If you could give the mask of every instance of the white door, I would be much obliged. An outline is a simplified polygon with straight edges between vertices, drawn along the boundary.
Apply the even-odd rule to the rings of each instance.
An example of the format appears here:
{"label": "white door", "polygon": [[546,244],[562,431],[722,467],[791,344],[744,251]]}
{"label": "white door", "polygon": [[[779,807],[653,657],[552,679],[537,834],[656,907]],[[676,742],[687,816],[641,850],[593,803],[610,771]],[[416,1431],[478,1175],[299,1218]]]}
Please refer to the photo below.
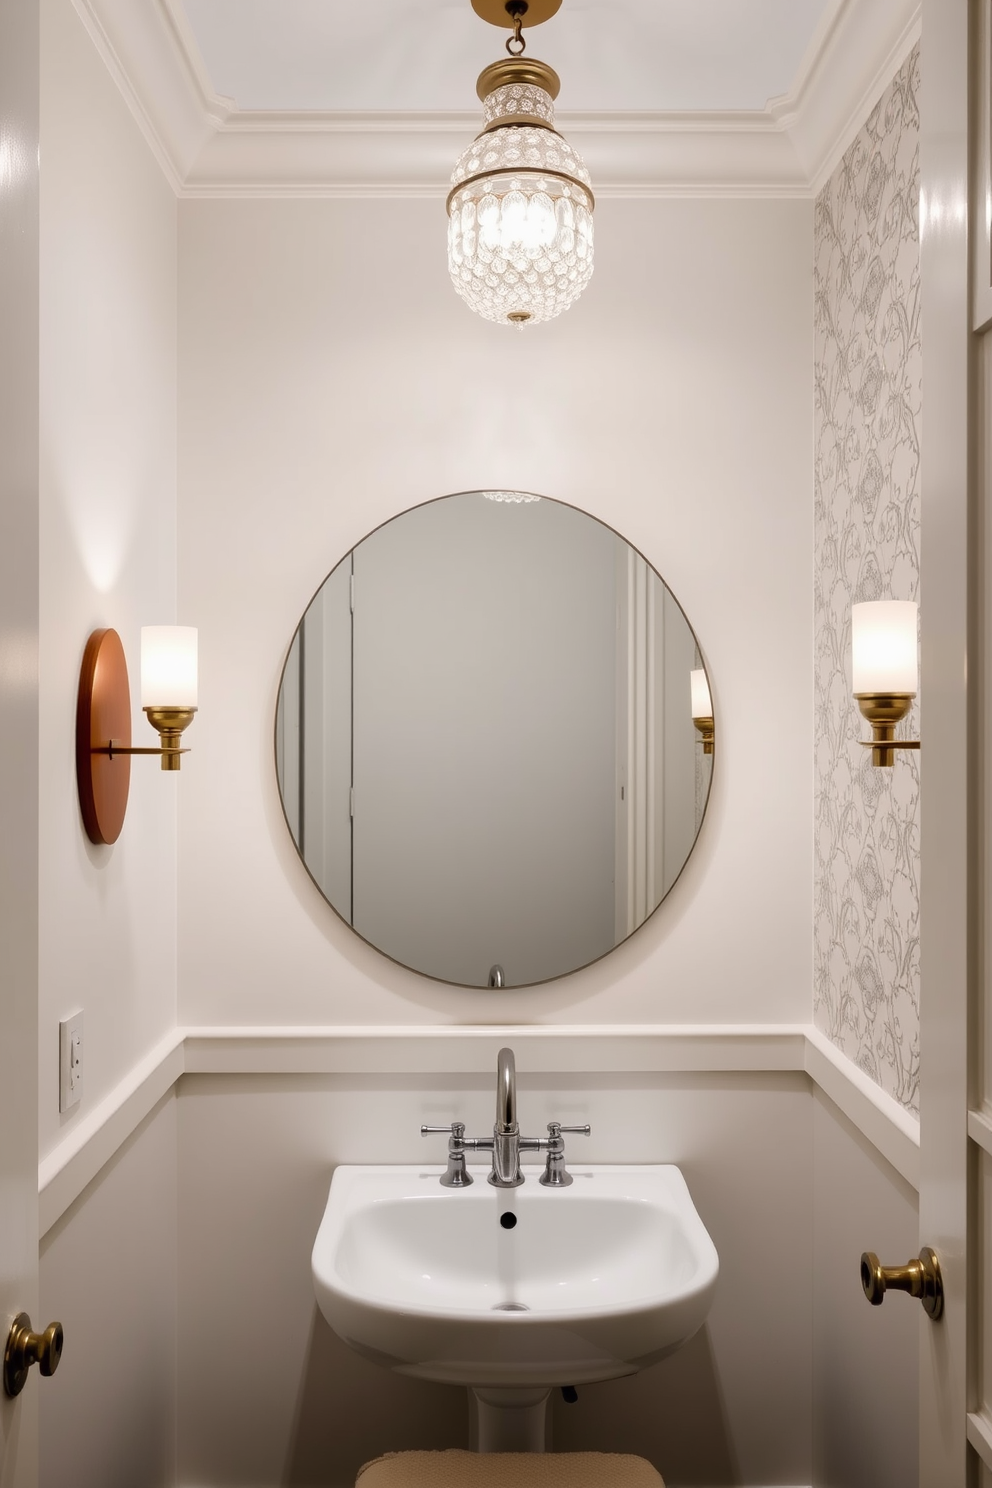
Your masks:
{"label": "white door", "polygon": [[[38,0],[0,0],[0,1331],[3,1346],[13,1317],[26,1310],[37,1327],[37,1255],[38,698],[37,693],[38,554],[38,117],[39,70]],[[0,1488],[30,1488],[37,1483],[37,1378],[31,1378],[20,1396],[10,1401],[0,1389]]]}
{"label": "white door", "polygon": [[[988,562],[982,563],[985,492],[981,469],[983,446],[992,447],[992,425],[977,399],[987,338],[973,334],[992,306],[975,313],[992,285],[984,185],[969,177],[969,57],[982,60],[983,79],[974,99],[988,93],[988,36],[982,49],[976,32],[969,40],[969,21],[987,23],[988,0],[923,0],[921,68],[921,222],[924,421],[922,440],[922,556],[921,611],[923,662],[922,852],[921,1125],[920,1243],[936,1250],[944,1276],[945,1314],[934,1324],[920,1311],[920,1488],[958,1488],[992,1481],[992,1438],[982,1400],[992,1398],[990,1384],[982,1385],[981,1307],[989,1317],[989,1292],[979,1264],[992,1244],[990,1213],[981,1218],[980,1187],[992,1142],[978,1140],[987,1121],[974,1034],[987,971],[982,971],[985,863],[992,841],[988,823],[991,734],[983,718],[990,696]],[[969,217],[976,250],[985,236],[984,265],[969,303]],[[978,118],[970,122],[976,147],[982,134]]]}

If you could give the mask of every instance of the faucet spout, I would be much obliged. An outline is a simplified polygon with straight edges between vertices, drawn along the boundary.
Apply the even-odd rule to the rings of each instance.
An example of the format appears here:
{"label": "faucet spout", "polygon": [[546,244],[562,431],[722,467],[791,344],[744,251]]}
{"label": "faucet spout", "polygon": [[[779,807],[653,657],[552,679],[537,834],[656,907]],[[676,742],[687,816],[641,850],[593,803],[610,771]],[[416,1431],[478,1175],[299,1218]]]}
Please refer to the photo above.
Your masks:
{"label": "faucet spout", "polygon": [[519,1162],[520,1136],[516,1113],[515,1059],[511,1049],[504,1048],[499,1051],[497,1065],[496,1120],[493,1131],[493,1159],[489,1182],[494,1186],[503,1188],[519,1186],[524,1181]]}
{"label": "faucet spout", "polygon": [[497,1063],[496,1128],[500,1133],[508,1133],[513,1129],[517,1129],[516,1111],[515,1060],[512,1049],[504,1048],[499,1051]]}

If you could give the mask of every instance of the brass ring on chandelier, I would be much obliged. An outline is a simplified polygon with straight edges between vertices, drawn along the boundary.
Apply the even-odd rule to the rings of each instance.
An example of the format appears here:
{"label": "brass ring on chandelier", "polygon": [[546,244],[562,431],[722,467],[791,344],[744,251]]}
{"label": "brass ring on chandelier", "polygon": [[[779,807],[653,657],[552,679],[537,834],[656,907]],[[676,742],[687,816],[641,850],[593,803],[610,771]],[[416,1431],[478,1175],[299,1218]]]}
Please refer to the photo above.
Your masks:
{"label": "brass ring on chandelier", "polygon": [[591,213],[595,207],[595,199],[590,187],[575,177],[563,172],[535,167],[524,166],[511,168],[499,168],[482,171],[469,176],[452,188],[446,199],[446,212],[450,217],[452,201],[461,190],[481,180],[494,177],[511,178],[525,174],[541,176],[570,184],[580,190],[588,200],[588,209]]}
{"label": "brass ring on chandelier", "polygon": [[[504,30],[514,22],[506,0],[471,0],[472,8],[481,19]],[[560,8],[562,0],[529,0],[521,19],[522,26],[527,28],[541,24],[555,15]]]}
{"label": "brass ring on chandelier", "polygon": [[557,99],[561,86],[559,76],[551,66],[534,58],[511,58],[492,63],[484,69],[477,80],[477,96],[483,101],[493,92],[502,87],[516,84],[536,87],[548,93],[552,100]]}
{"label": "brass ring on chandelier", "polygon": [[523,114],[515,114],[511,116],[502,115],[486,126],[477,138],[481,139],[487,134],[499,129],[510,127],[522,127],[542,129],[558,135],[558,132],[553,125],[535,115]]}

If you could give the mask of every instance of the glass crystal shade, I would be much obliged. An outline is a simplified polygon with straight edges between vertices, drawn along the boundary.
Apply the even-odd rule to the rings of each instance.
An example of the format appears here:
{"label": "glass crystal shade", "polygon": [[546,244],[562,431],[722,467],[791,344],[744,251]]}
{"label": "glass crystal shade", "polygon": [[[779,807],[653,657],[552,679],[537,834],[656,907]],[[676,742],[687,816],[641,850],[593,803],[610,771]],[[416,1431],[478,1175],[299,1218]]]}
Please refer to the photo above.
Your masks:
{"label": "glass crystal shade", "polygon": [[588,171],[575,150],[553,129],[554,109],[551,93],[523,81],[496,88],[484,98],[485,131],[466,149],[453,170],[449,200],[448,258],[451,276],[457,292],[483,317],[504,324],[536,323],[553,318],[575,302],[593,271],[593,198]]}
{"label": "glass crystal shade", "polygon": [[917,606],[915,602],[890,600],[858,603],[852,606],[852,665],[854,694],[879,694],[916,695],[918,688],[918,645]]}
{"label": "glass crystal shade", "polygon": [[197,628],[182,626],[150,626],[141,628],[141,707],[197,707]]}
{"label": "glass crystal shade", "polygon": [[531,503],[541,501],[540,496],[532,493],[502,490],[488,490],[481,492],[485,499],[499,503],[514,504]]}

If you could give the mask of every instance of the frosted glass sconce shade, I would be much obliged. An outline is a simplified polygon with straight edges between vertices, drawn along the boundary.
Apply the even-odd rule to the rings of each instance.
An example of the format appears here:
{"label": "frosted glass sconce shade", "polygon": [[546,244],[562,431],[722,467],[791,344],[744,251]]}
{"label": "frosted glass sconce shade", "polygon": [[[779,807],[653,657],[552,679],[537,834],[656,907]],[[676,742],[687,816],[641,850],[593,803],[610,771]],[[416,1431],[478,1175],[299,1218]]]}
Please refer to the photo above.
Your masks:
{"label": "frosted glass sconce shade", "polygon": [[130,689],[126,659],[119,635],[112,629],[99,629],[89,636],[84,652],[77,695],[76,738],[77,785],[84,828],[91,842],[109,844],[117,840],[127,810],[131,755],[159,755],[162,770],[179,770],[182,756],[181,737],[197,710],[197,631],[189,627],[147,627],[142,630],[141,680],[143,709],[159,735],[160,747],[132,747]]}
{"label": "frosted glass sconce shade", "polygon": [[713,711],[708,681],[705,670],[701,668],[690,671],[691,711],[693,719],[712,718]]}
{"label": "frosted glass sconce shade", "polygon": [[872,764],[878,766],[893,766],[896,748],[919,749],[919,741],[895,739],[895,725],[906,715],[918,690],[917,603],[909,601],[874,601],[852,605],[852,665],[853,691],[861,712],[872,726],[872,739],[863,743],[872,749]]}
{"label": "frosted glass sconce shade", "polygon": [[690,670],[690,693],[691,713],[694,724],[701,738],[704,754],[712,755],[714,751],[714,725],[713,708],[707,675],[704,668]]}
{"label": "frosted glass sconce shade", "polygon": [[196,709],[197,704],[197,628],[182,626],[147,626],[141,628],[141,707],[174,706]]}
{"label": "frosted glass sconce shade", "polygon": [[852,606],[852,665],[854,694],[885,693],[916,695],[918,689],[917,604],[913,601],[890,601],[860,602]]}

